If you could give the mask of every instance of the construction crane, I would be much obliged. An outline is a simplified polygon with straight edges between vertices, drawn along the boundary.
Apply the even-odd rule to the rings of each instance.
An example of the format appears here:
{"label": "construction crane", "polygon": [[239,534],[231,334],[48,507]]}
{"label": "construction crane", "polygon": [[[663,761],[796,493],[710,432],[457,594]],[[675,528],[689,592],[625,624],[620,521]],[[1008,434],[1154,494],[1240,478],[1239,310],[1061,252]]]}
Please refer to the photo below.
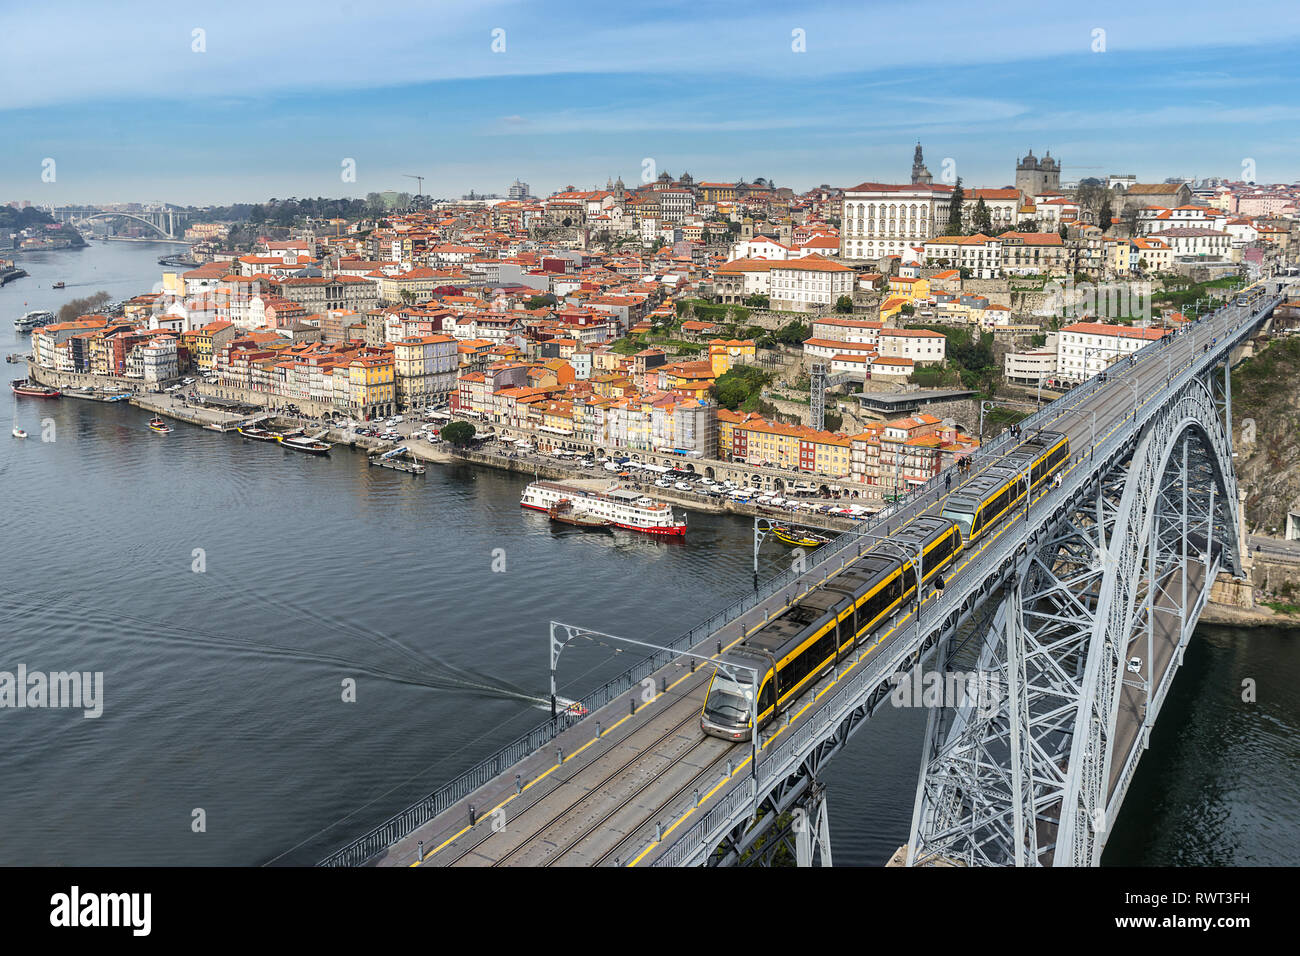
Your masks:
{"label": "construction crane", "polygon": [[414,178],[418,180],[417,197],[422,196],[422,190],[423,176],[411,174],[402,174],[408,178]]}

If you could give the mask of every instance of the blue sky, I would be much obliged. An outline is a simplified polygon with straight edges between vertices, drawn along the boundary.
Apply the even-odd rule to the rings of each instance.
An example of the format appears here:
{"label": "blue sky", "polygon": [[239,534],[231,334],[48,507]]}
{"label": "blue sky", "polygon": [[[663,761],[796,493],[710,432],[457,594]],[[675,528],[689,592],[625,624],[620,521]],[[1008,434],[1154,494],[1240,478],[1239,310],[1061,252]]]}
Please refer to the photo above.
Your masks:
{"label": "blue sky", "polygon": [[[205,204],[301,195],[337,196],[416,187],[403,173],[423,174],[427,193],[502,192],[517,175],[541,195],[570,183],[587,188],[615,175],[636,183],[648,157],[658,170],[713,180],[763,176],[794,188],[905,180],[918,138],[937,177],[946,158],[968,185],[996,186],[1012,182],[1015,158],[1031,148],[1063,159],[1066,179],[1124,171],[1148,180],[1176,175],[1241,177],[1243,161],[1253,159],[1261,183],[1300,180],[1297,41],[1300,36],[1300,4],[1262,1],[1249,4],[1100,2],[1061,11],[1044,2],[792,4],[688,2],[610,3],[402,0],[303,3],[55,2],[24,4],[0,0],[7,10],[0,66],[0,198],[53,202],[153,200]],[[340,179],[343,160],[356,160],[356,182]],[[41,182],[45,158],[55,159],[55,182]]]}

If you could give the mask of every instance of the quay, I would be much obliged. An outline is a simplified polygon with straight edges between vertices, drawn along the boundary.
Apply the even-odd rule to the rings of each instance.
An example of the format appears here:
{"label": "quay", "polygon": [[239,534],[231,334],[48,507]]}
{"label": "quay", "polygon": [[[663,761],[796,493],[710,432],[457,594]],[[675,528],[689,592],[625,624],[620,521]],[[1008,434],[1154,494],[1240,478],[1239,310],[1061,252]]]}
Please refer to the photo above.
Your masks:
{"label": "quay", "polygon": [[[126,383],[120,378],[56,371],[29,365],[29,377],[38,383],[58,387],[70,397],[106,401],[85,389],[121,389],[132,405],[161,416],[217,431],[231,431],[255,418],[277,428],[291,427],[323,430],[323,439],[337,446],[349,446],[370,454],[390,451],[401,443],[417,462],[443,464],[463,462],[542,479],[568,481],[602,478],[691,511],[769,518],[834,532],[855,528],[861,519],[812,514],[793,514],[782,509],[724,499],[715,499],[674,488],[661,488],[638,478],[618,479],[612,474],[581,467],[573,461],[546,455],[500,450],[487,446],[456,449],[445,443],[433,443],[405,436],[400,443],[382,441],[328,425],[318,418],[288,415],[266,404],[267,396],[258,394],[255,403],[241,390],[203,389],[201,397],[219,402],[229,407],[191,403],[176,394],[143,391],[141,383]],[[686,468],[719,466],[728,469],[727,474],[717,472],[720,479],[734,471],[738,478],[749,472],[761,473],[765,488],[754,487],[754,495],[771,494],[775,475],[791,481],[799,478],[772,469],[725,465],[713,461],[683,462],[665,457],[664,462]],[[872,499],[850,499],[843,492],[840,498],[825,500],[876,504]],[[489,433],[476,436],[488,442],[499,440],[505,435]]]}

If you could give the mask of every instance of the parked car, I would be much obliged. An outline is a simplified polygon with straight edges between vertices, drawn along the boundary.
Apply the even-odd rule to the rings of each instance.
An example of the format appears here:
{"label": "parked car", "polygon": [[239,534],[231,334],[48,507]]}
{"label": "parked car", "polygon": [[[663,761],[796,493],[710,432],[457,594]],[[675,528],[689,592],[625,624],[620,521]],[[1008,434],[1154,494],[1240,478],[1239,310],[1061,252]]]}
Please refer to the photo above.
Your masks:
{"label": "parked car", "polygon": [[675,483],[674,487],[679,490],[686,491],[690,491],[690,485],[684,481],[679,481]]}

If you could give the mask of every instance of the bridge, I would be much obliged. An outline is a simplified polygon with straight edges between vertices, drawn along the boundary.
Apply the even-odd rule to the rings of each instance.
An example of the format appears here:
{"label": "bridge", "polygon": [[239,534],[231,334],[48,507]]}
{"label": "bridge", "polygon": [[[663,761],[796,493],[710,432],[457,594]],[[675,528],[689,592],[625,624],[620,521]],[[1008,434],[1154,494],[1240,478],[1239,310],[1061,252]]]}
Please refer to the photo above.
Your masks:
{"label": "bridge", "polygon": [[[989,534],[961,552],[941,587],[901,610],[751,741],[734,743],[701,734],[698,718],[712,668],[709,660],[851,565],[873,542],[942,509],[944,499],[1016,447],[1008,432],[982,446],[969,473],[951,484],[941,475],[721,611],[521,738],[505,746],[483,763],[321,861],[323,865],[483,866],[496,865],[668,866],[762,864],[792,857],[801,865],[832,862],[822,769],[905,682],[979,674],[1001,693],[930,709],[906,855],[907,865],[1097,865],[1209,591],[1221,571],[1241,577],[1244,549],[1232,455],[1231,364],[1283,297],[1275,282],[1251,306],[1231,304],[1144,348],[1021,422],[1023,434],[1046,428],[1069,435],[1071,453],[1059,485],[1049,482]],[[575,623],[551,622],[552,665],[574,641],[637,642]]]}
{"label": "bridge", "polygon": [[94,207],[61,207],[51,211],[58,221],[66,221],[80,228],[85,227],[93,220],[126,219],[143,224],[153,230],[160,239],[179,240],[178,231],[182,233],[191,215],[186,211],[167,208],[146,210],[138,214],[100,210]]}

